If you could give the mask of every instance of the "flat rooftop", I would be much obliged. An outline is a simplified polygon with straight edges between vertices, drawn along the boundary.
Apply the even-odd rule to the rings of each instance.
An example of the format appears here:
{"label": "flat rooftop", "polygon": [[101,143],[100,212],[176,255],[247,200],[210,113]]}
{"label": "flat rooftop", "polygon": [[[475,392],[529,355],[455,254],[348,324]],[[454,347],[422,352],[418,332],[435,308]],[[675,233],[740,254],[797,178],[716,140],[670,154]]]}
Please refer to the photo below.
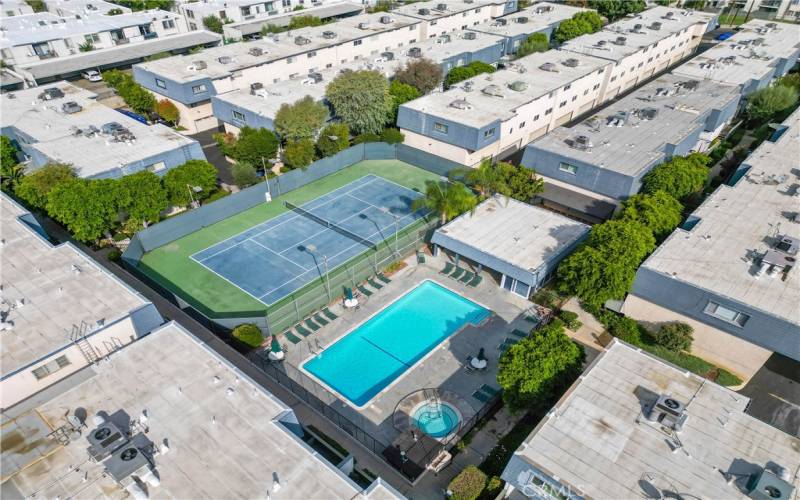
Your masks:
{"label": "flat rooftop", "polygon": [[741,26],[731,38],[718,44],[687,62],[674,69],[674,73],[697,79],[705,79],[733,85],[741,85],[753,80],[759,80],[772,71],[778,60],[782,58],[789,58],[800,49],[800,25],[788,23],[772,23],[762,20],[754,19]]}
{"label": "flat rooftop", "polygon": [[[80,177],[92,177],[121,166],[135,163],[196,142],[163,125],[145,125],[97,102],[95,94],[63,81],[38,87],[2,94],[0,100],[3,111],[0,121],[1,127],[12,127],[35,139],[35,143],[31,146],[53,160],[74,165]],[[100,130],[103,125],[112,122],[120,123],[134,136],[135,140],[115,142],[109,135],[99,133],[89,134],[90,126]],[[44,90],[54,88],[60,89],[65,96],[50,100],[43,100],[38,97]],[[76,102],[83,110],[71,114],[63,112],[62,105],[68,102]]]}
{"label": "flat rooftop", "polygon": [[[545,52],[535,53],[513,61],[510,68],[489,75],[482,74],[460,83],[444,92],[430,94],[404,104],[402,106],[428,115],[440,117],[473,127],[481,127],[498,120],[504,121],[514,117],[516,109],[546,95],[559,88],[605,67],[609,62],[599,58],[557,50],[550,50]],[[520,91],[512,90],[509,85],[516,82],[522,82],[526,88]],[[564,64],[567,59],[578,60],[577,66],[571,67]],[[554,64],[555,71],[541,69],[545,63]],[[485,90],[498,91],[502,96],[486,94]]]}
{"label": "flat rooftop", "polygon": [[[701,11],[690,11],[674,8],[657,6],[644,11],[634,16],[624,18],[608,25],[596,33],[583,35],[564,43],[560,49],[599,57],[614,61],[618,61],[677,33],[693,25],[700,23],[705,24],[714,19],[715,14]],[[619,38],[624,37],[624,44],[618,43]]]}
{"label": "flat rooftop", "polygon": [[797,304],[800,293],[800,270],[795,267],[785,276],[756,275],[760,258],[777,243],[776,236],[780,234],[800,239],[800,225],[791,221],[790,216],[799,212],[797,195],[800,176],[798,172],[798,159],[800,155],[800,111],[796,111],[784,124],[789,127],[776,142],[765,141],[742,163],[752,167],[734,186],[721,185],[692,215],[700,220],[690,231],[678,229],[646,260],[643,266],[676,279],[747,305],[800,326],[800,309]]}
{"label": "flat rooftop", "polygon": [[[141,465],[155,469],[161,484],[147,486],[151,498],[272,498],[276,499],[327,498],[403,498],[379,482],[367,493],[300,440],[280,420],[290,409],[173,321],[112,355],[108,360],[86,369],[81,377],[73,376],[59,384],[62,390],[48,400],[32,408],[12,408],[12,415],[4,414],[4,442],[16,435],[18,444],[3,449],[3,475],[18,471],[3,487],[4,494],[15,488],[21,497],[62,498],[124,498],[128,493],[112,477],[111,470],[122,476],[117,468],[109,467],[113,457],[98,463],[89,459],[87,438],[96,427],[94,416],[99,414],[125,432],[130,431],[143,456]],[[85,422],[85,427],[64,446],[46,437],[50,429],[68,425],[67,414]],[[139,433],[146,424],[147,434]]]}
{"label": "flat rooftop", "polygon": [[74,326],[85,322],[93,328],[99,323],[108,325],[149,303],[144,298],[107,272],[70,243],[52,246],[31,222],[35,220],[29,213],[5,194],[0,194],[0,237],[3,241],[0,253],[0,262],[2,269],[2,294],[3,310],[9,311],[4,321],[14,326],[3,331],[0,346],[0,361],[5,376],[71,343],[70,335]]}
{"label": "flat rooftop", "polygon": [[577,13],[587,9],[561,4],[546,2],[540,2],[520,11],[504,16],[470,27],[471,30],[500,36],[510,38],[533,33],[570,18]]}
{"label": "flat rooftop", "polygon": [[323,78],[321,82],[314,82],[305,75],[301,78],[281,81],[276,83],[265,83],[260,95],[253,95],[247,90],[238,90],[218,95],[216,99],[245,108],[267,118],[273,118],[282,104],[290,104],[307,95],[318,101],[324,99],[326,86],[343,70],[378,70],[387,77],[393,76],[399,68],[407,62],[416,59],[407,55],[410,49],[416,47],[422,50],[422,56],[440,63],[450,58],[466,53],[473,53],[502,42],[502,37],[479,33],[472,39],[464,38],[465,30],[448,33],[448,37],[442,36],[425,40],[391,52],[393,59],[387,60],[383,53],[361,61],[339,65],[334,68],[318,71]]}
{"label": "flat rooftop", "polygon": [[[282,26],[288,26],[293,17],[302,16],[314,16],[324,19],[361,12],[364,8],[363,4],[347,1],[325,4],[315,7],[307,7],[300,11],[296,11],[280,15],[270,16],[250,21],[246,21],[237,23],[226,24],[224,29],[233,29],[238,31],[243,35],[250,35],[261,32],[262,27],[266,25]],[[255,0],[243,5],[263,3],[263,0]],[[232,2],[214,2],[215,5],[230,5]],[[207,4],[192,3],[193,9],[198,5],[212,5],[211,3]],[[209,10],[217,11],[221,8],[217,7]]]}
{"label": "flat rooftop", "polygon": [[48,11],[59,13],[58,11],[80,14],[106,14],[109,10],[117,8],[125,12],[131,12],[130,8],[102,0],[43,0],[46,6]]}
{"label": "flat rooftop", "polygon": [[[398,14],[411,17],[422,20],[429,21],[456,15],[464,12],[481,8],[486,6],[497,5],[504,5],[506,1],[500,0],[476,0],[472,1],[458,0],[428,0],[430,1],[417,2],[399,6],[391,11],[392,14]],[[439,7],[446,7],[444,10]]]}
{"label": "flat rooftop", "polygon": [[[137,66],[153,73],[178,82],[188,82],[206,78],[215,79],[229,77],[233,72],[252,67],[268,64],[288,57],[342,44],[371,36],[378,33],[394,30],[420,23],[421,21],[402,16],[388,14],[392,22],[385,24],[380,21],[387,13],[376,13],[349,17],[323,26],[304,28],[278,34],[274,34],[259,40],[237,43],[211,48],[198,53],[171,57],[143,63]],[[207,68],[197,69],[194,61],[203,61]],[[255,56],[258,52],[252,49],[260,49],[260,54]]]}
{"label": "flat rooftop", "polygon": [[[532,466],[568,486],[572,492],[586,498],[653,498],[656,489],[667,497],[718,499],[749,499],[743,489],[749,475],[758,472],[770,462],[784,466],[792,477],[800,465],[800,440],[744,413],[749,400],[742,395],[661,361],[624,343],[615,341],[567,392],[513,455],[502,476],[519,490],[539,491],[532,481]],[[660,395],[666,395],[683,404],[688,418],[677,436],[658,423],[649,421],[644,414]],[[736,474],[730,485],[726,480],[726,473]]]}
{"label": "flat rooftop", "polygon": [[547,263],[567,246],[575,242],[589,231],[589,226],[548,210],[502,196],[497,195],[478,205],[474,211],[461,215],[436,231],[448,239],[456,241],[525,271],[532,272]]}
{"label": "flat rooftop", "polygon": [[61,17],[53,13],[45,12],[9,17],[3,17],[0,21],[0,47],[4,48],[43,42],[88,34],[92,34],[135,26],[144,25],[169,19],[175,20],[179,18],[177,14],[161,10],[149,10],[132,13],[127,13],[111,16],[98,14],[79,17]]}
{"label": "flat rooftop", "polygon": [[[629,176],[636,176],[655,161],[664,158],[665,145],[679,143],[705,122],[710,111],[722,109],[728,104],[739,99],[738,87],[717,84],[712,82],[691,80],[670,74],[665,74],[605,108],[589,118],[570,127],[559,127],[531,143],[535,148],[548,151]],[[587,149],[582,149],[577,140],[579,136],[587,137],[592,145]]]}

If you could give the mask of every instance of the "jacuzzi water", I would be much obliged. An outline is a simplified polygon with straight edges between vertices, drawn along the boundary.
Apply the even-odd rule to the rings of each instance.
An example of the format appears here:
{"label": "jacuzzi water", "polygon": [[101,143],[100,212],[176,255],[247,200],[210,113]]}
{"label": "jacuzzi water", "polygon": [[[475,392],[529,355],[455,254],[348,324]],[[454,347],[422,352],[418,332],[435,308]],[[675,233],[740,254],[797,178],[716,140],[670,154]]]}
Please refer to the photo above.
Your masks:
{"label": "jacuzzi water", "polygon": [[412,417],[417,427],[430,436],[436,438],[446,437],[458,428],[459,420],[459,416],[455,409],[446,403],[426,403],[417,409]]}

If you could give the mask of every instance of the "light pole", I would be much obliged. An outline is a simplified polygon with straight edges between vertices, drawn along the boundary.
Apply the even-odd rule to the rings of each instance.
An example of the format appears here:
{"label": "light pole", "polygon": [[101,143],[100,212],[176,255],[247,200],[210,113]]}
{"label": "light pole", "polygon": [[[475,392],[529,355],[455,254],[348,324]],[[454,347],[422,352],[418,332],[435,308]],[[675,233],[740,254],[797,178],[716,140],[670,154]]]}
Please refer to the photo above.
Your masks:
{"label": "light pole", "polygon": [[308,252],[317,255],[321,255],[323,261],[325,276],[326,289],[329,300],[332,300],[330,288],[330,284],[328,268],[327,255],[318,253],[316,246],[312,244],[310,244],[305,247]]}
{"label": "light pole", "polygon": [[191,204],[193,208],[197,208],[197,203],[194,199],[193,193],[199,193],[203,191],[203,188],[200,186],[193,186],[189,184],[186,184],[187,188],[189,189]]}
{"label": "light pole", "polygon": [[399,221],[399,217],[395,214],[391,212],[388,208],[384,207],[380,209],[385,213],[386,213],[393,217],[394,221],[395,231],[395,254],[397,255],[399,254],[398,241]]}

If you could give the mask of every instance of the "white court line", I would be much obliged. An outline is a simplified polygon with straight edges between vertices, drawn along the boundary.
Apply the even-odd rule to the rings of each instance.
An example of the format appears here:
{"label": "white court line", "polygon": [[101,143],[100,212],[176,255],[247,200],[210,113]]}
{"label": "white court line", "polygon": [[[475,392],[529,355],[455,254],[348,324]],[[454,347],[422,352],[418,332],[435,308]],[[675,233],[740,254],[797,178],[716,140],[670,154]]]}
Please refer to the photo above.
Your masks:
{"label": "white court line", "polygon": [[292,260],[287,258],[279,253],[278,253],[267,247],[254,240],[250,240],[255,244],[259,246],[269,252],[302,269],[309,271],[310,269],[303,266]]}

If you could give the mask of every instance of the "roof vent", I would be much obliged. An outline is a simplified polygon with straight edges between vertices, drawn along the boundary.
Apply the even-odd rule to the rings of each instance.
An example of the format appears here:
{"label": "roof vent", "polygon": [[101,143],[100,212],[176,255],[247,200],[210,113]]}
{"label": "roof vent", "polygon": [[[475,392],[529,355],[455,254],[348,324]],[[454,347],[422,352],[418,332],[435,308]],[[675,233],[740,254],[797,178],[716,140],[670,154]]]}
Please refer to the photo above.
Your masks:
{"label": "roof vent", "polygon": [[263,49],[258,47],[253,47],[248,50],[248,54],[252,55],[257,57],[263,55]]}
{"label": "roof vent", "polygon": [[499,26],[506,26],[508,22],[507,19],[499,18],[495,20],[495,23]]}
{"label": "roof vent", "polygon": [[361,22],[358,24],[358,28],[362,30],[366,30],[369,29],[369,24],[365,22]]}
{"label": "roof vent", "polygon": [[486,95],[497,97],[503,97],[503,93],[501,88],[497,85],[491,84],[482,89],[482,92]]}
{"label": "roof vent", "polygon": [[255,82],[250,84],[250,94],[255,96],[258,91],[263,89],[263,83],[259,82]]}
{"label": "roof vent", "polygon": [[510,89],[518,92],[522,92],[528,88],[528,83],[524,81],[520,80],[510,82],[509,87]]}
{"label": "roof vent", "polygon": [[674,17],[674,12],[672,11],[670,11],[666,13],[664,17],[666,19],[673,19]]}
{"label": "roof vent", "polygon": [[379,18],[379,22],[382,24],[391,24],[395,21],[394,20],[391,16],[382,16]]}
{"label": "roof vent", "polygon": [[463,39],[468,40],[474,40],[477,38],[477,34],[476,32],[468,31],[463,33]]}
{"label": "roof vent", "polygon": [[331,31],[327,30],[329,31],[323,31],[322,36],[325,39],[334,39],[338,36],[337,35],[335,32]]}
{"label": "roof vent", "polygon": [[469,81],[464,82],[464,83],[462,87],[465,92],[472,92],[473,90],[473,82]]}
{"label": "roof vent", "polygon": [[458,99],[453,101],[448,105],[451,107],[456,109],[465,110],[470,110],[472,109],[472,105],[465,99]]}
{"label": "roof vent", "polygon": [[222,56],[218,58],[218,61],[219,63],[224,65],[229,64],[232,62],[232,58],[229,56]]}
{"label": "roof vent", "polygon": [[624,46],[625,44],[626,46],[627,38],[623,36],[619,36],[615,39],[614,43],[617,45]]}
{"label": "roof vent", "polygon": [[418,15],[425,16],[431,15],[430,14],[430,10],[426,8],[420,8],[422,9],[418,9]]}
{"label": "roof vent", "polygon": [[570,145],[575,149],[585,151],[589,151],[593,148],[593,144],[588,136],[583,135],[579,135],[572,140]]}
{"label": "roof vent", "polygon": [[659,31],[661,28],[663,23],[656,21],[650,25],[650,29],[655,31]]}
{"label": "roof vent", "polygon": [[560,72],[555,64],[550,62],[547,62],[539,66],[539,69],[549,72],[556,72],[554,73]]}
{"label": "roof vent", "polygon": [[313,82],[314,83],[319,83],[323,81],[323,76],[321,73],[317,72],[310,72],[308,76]]}
{"label": "roof vent", "polygon": [[599,40],[596,42],[596,46],[601,48],[606,46],[607,42],[608,41],[603,40]]}
{"label": "roof vent", "polygon": [[638,111],[638,116],[641,120],[648,121],[652,121],[657,117],[658,113],[658,109],[654,108],[643,108]]}
{"label": "roof vent", "polygon": [[310,39],[303,36],[296,36],[294,39],[294,43],[301,46],[304,45],[311,43]]}
{"label": "roof vent", "polygon": [[539,6],[534,9],[534,13],[537,14],[542,14],[547,12],[551,12],[554,9],[553,6],[547,5],[545,6]]}
{"label": "roof vent", "polygon": [[199,71],[203,70],[207,68],[207,63],[204,61],[199,60],[197,61],[193,61],[189,67],[190,72],[191,71]]}
{"label": "roof vent", "polygon": [[570,67],[578,67],[580,63],[579,59],[573,58],[567,58],[563,63],[565,66]]}
{"label": "roof vent", "polygon": [[635,24],[632,29],[631,31],[634,32],[641,32],[643,28],[643,25],[641,24]]}
{"label": "roof vent", "polygon": [[46,89],[37,96],[41,100],[51,100],[64,97],[64,93],[61,89],[54,87]]}
{"label": "roof vent", "polygon": [[72,114],[80,112],[84,108],[74,101],[70,101],[62,104],[62,111],[66,114]]}
{"label": "roof vent", "polygon": [[422,49],[419,47],[413,47],[408,50],[407,55],[409,57],[416,58],[420,58],[422,55]]}
{"label": "roof vent", "polygon": [[646,418],[652,422],[656,422],[673,431],[680,432],[687,418],[684,404],[677,400],[667,395],[662,394],[654,404],[649,409],[647,413]]}
{"label": "roof vent", "polygon": [[524,16],[520,16],[515,19],[515,22],[520,24],[524,24],[528,23],[529,19],[528,17]]}

